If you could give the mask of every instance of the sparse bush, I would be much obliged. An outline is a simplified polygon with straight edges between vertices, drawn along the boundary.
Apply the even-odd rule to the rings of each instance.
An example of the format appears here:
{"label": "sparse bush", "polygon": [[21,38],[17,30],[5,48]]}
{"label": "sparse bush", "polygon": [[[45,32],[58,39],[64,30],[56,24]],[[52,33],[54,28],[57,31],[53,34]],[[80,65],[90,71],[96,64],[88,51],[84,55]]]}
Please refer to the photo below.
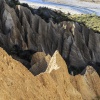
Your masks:
{"label": "sparse bush", "polygon": [[85,25],[89,28],[94,30],[95,31],[100,32],[100,17],[95,15],[96,14],[89,15],[91,14],[84,14],[80,15],[69,15],[69,19],[74,20],[72,21],[76,21]]}

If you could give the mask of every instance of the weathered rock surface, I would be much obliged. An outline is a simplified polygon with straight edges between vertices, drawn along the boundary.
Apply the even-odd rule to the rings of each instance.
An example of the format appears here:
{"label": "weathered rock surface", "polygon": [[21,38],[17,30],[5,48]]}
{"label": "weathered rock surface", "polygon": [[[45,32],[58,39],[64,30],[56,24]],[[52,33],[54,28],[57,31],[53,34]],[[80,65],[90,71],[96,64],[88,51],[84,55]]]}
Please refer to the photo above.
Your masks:
{"label": "weathered rock surface", "polygon": [[[53,55],[53,54],[57,49],[67,63],[70,71],[70,70],[74,72],[74,74],[81,73],[87,65],[92,65],[100,75],[100,34],[94,32],[83,25],[76,22],[68,21],[64,21],[58,24],[55,23],[55,25],[51,20],[49,21],[51,22],[47,23],[40,17],[36,15],[33,15],[29,9],[20,5],[16,6],[16,9],[10,8],[4,1],[0,2],[0,27],[0,46],[4,48],[5,50],[11,54],[11,52],[14,46],[17,45],[17,49],[19,48],[21,49],[19,50],[14,50],[17,52],[17,56],[28,61],[30,63],[31,56],[36,52],[44,52],[47,54]],[[26,58],[23,52],[27,50],[31,50],[30,53],[26,52]],[[20,50],[22,51],[21,54],[19,52]],[[29,59],[28,57],[29,55]]]}
{"label": "weathered rock surface", "polygon": [[79,92],[81,93],[84,100],[91,100],[95,99],[99,100],[99,98],[98,98],[100,94],[100,85],[99,87],[100,82],[100,78],[94,69],[90,66],[89,65],[86,69],[86,71],[84,75],[77,75],[74,77],[75,76],[71,76],[71,82],[73,85],[78,91]]}
{"label": "weathered rock surface", "polygon": [[[0,0],[0,47],[1,45],[0,52],[0,100],[56,100],[98,100],[100,96],[100,78],[98,72],[100,75],[100,34],[94,32],[83,25],[75,22],[68,21],[64,21],[58,24],[54,24],[51,20],[47,24],[41,17],[32,14],[28,8],[22,6],[18,6],[14,9],[9,7],[4,0]],[[68,68],[71,74],[82,73],[75,76],[69,75]],[[3,47],[11,56],[10,56],[2,49]],[[88,65],[94,66],[92,67],[86,65]],[[66,64],[67,61],[68,67]],[[30,69],[30,73],[28,69]]]}
{"label": "weathered rock surface", "polygon": [[43,52],[39,52],[35,53],[32,57],[31,62],[31,66],[38,62],[42,59],[45,58],[46,54]]}
{"label": "weathered rock surface", "polygon": [[[32,66],[29,70],[35,75],[37,75],[43,72],[45,72],[48,65],[50,61],[51,57],[52,56],[48,55],[46,56],[41,59],[40,59],[33,65]],[[38,55],[37,57],[39,57]],[[36,55],[35,54],[35,56],[36,56]]]}
{"label": "weathered rock surface", "polygon": [[87,100],[98,99],[96,98],[100,96],[100,85],[99,87],[100,82],[100,78],[96,72],[92,67],[87,67],[84,75],[70,76],[69,72],[68,74],[67,66],[65,62],[61,56],[58,51],[55,52],[51,59],[46,71],[43,73],[38,74],[40,75],[35,76],[30,73],[21,63],[15,60],[10,56],[1,48],[0,49],[0,74],[0,99],[3,100],[26,100],[67,100]]}

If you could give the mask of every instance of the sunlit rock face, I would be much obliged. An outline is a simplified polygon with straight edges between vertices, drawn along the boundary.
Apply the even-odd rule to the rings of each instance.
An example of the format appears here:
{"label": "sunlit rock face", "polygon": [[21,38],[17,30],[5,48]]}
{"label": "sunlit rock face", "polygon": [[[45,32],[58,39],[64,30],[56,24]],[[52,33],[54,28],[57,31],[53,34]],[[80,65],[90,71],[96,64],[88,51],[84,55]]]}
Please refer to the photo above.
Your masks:
{"label": "sunlit rock face", "polygon": [[58,50],[64,59],[67,63],[69,68],[68,67],[70,74],[72,70],[74,74],[81,73],[87,65],[92,65],[100,75],[100,34],[95,32],[88,28],[83,25],[76,22],[68,21],[64,21],[57,24],[52,22],[52,20],[48,21],[50,22],[48,23],[41,18],[40,16],[34,15],[31,12],[28,8],[18,5],[15,9],[11,8],[3,1],[1,1],[0,5],[0,46],[2,47],[10,54],[16,59],[21,62],[24,58],[23,64],[29,66],[26,68],[30,69],[31,65],[30,63],[31,61],[32,55],[37,52],[43,52],[52,56],[55,51]]}
{"label": "sunlit rock face", "polygon": [[[48,23],[39,16],[35,15],[34,16],[28,8],[19,5],[14,9],[9,7],[4,0],[0,0],[0,100],[57,100],[98,100],[100,96],[100,76],[99,78],[100,70],[100,43],[100,34],[94,32],[83,25],[75,22],[69,21],[64,21],[55,25],[52,20]],[[86,66],[90,64],[92,66]],[[8,56],[7,51],[9,54]]]}
{"label": "sunlit rock face", "polygon": [[[83,75],[71,76],[68,72],[67,66],[64,60],[61,56],[58,51],[55,52],[48,62],[47,67],[45,71],[40,73],[35,76],[31,73],[19,62],[15,60],[10,56],[1,48],[0,49],[0,74],[0,99],[5,100],[5,99],[10,100],[15,100],[13,99],[20,100],[18,99],[27,100],[29,99],[34,100],[94,100],[92,99],[97,100],[100,96],[100,78],[96,71],[90,66],[86,67],[85,71],[82,72],[84,73]],[[40,66],[43,68],[44,68],[44,66]],[[37,70],[33,69],[34,70],[37,72]]]}

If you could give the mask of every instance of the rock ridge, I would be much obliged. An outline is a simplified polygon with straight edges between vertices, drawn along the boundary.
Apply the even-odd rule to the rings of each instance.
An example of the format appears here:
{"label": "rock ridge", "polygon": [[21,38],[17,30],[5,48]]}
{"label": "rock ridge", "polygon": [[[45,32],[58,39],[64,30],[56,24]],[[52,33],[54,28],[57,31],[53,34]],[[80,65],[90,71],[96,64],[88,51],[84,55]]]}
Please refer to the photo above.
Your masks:
{"label": "rock ridge", "polygon": [[[93,67],[88,66],[84,75],[81,75],[71,76],[68,72],[67,66],[65,62],[61,56],[58,51],[55,52],[51,59],[49,63],[46,71],[39,74],[40,75],[35,76],[31,73],[19,62],[15,60],[10,56],[1,48],[0,49],[0,73],[1,71],[0,78],[0,99],[3,100],[7,99],[8,100],[20,100],[18,99],[27,100],[27,99],[34,100],[75,100],[91,100],[93,99],[98,100],[98,98],[100,95],[100,85],[99,87],[100,82],[100,78],[96,71],[93,68]],[[55,66],[57,66],[57,69],[55,69]],[[59,65],[59,69],[58,67]],[[52,68],[52,72],[51,70]]]}
{"label": "rock ridge", "polygon": [[[37,52],[43,52],[52,56],[55,51],[58,50],[68,65],[69,72],[73,71],[74,75],[75,75],[82,72],[85,68],[88,65],[93,66],[93,67],[98,73],[100,76],[100,34],[93,31],[82,24],[80,24],[76,22],[68,21],[64,21],[57,24],[58,23],[53,23],[51,19],[49,23],[48,23],[44,21],[41,17],[37,15],[33,15],[30,10],[26,7],[21,6],[19,5],[14,9],[10,7],[4,2],[0,8],[0,46],[6,50],[11,56],[15,55],[19,58],[21,59],[20,62],[23,60],[29,64],[29,67],[25,66],[29,69],[31,67],[31,63],[32,55]],[[26,65],[25,63],[22,64]]]}

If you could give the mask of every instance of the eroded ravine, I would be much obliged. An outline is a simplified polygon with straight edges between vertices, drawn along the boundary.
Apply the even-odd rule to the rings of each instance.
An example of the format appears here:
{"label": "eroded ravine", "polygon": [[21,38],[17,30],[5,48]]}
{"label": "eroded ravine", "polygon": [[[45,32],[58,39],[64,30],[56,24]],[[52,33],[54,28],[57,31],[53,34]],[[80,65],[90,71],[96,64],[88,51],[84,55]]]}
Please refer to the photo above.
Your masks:
{"label": "eroded ravine", "polygon": [[[70,21],[64,21],[58,24],[54,24],[51,20],[47,23],[37,15],[33,15],[29,9],[21,6],[17,6],[16,9],[11,8],[2,0],[0,2],[0,60],[0,100],[100,100],[100,80],[99,73],[100,75],[99,68],[99,48],[100,34],[94,32],[83,25]],[[92,66],[86,66],[90,64]]]}

